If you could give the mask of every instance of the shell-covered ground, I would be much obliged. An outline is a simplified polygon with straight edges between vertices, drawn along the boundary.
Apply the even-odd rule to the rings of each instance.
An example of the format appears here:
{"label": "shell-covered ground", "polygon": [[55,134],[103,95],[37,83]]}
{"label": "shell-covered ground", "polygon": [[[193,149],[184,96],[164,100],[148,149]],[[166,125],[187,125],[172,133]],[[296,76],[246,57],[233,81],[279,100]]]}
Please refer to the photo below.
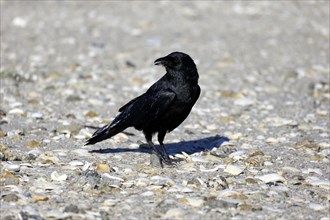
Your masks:
{"label": "shell-covered ground", "polygon": [[[155,1],[1,1],[0,136],[0,154],[1,162],[0,185],[0,219],[270,219],[329,219],[330,198],[329,83],[329,1],[192,1]],[[121,106],[143,92],[166,72],[163,68],[153,65],[153,61],[174,51],[181,51],[189,54],[196,62],[200,76],[201,96],[190,115],[182,125],[166,136],[165,143],[170,156],[181,160],[176,166],[160,168],[153,161],[142,134],[132,129],[93,146],[83,146],[85,140],[99,127],[111,121]]]}

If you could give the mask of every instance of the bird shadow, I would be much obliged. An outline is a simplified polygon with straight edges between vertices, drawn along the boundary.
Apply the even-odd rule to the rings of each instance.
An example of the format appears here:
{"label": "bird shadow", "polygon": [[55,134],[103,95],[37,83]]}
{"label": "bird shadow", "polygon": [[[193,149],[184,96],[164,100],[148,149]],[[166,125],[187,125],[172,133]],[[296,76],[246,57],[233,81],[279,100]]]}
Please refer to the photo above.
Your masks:
{"label": "bird shadow", "polygon": [[[209,151],[214,148],[217,148],[221,146],[223,142],[228,141],[229,141],[229,138],[221,136],[215,135],[217,136],[213,136],[189,141],[183,141],[176,143],[171,143],[165,144],[165,147],[169,155],[173,155],[179,153],[184,152],[188,154],[192,154],[203,151]],[[92,150],[88,152],[91,153],[98,153],[102,154],[113,153],[123,153],[127,152],[146,153],[150,153],[152,152],[150,147],[146,144],[142,144],[137,148],[133,149],[129,148],[112,148]]]}

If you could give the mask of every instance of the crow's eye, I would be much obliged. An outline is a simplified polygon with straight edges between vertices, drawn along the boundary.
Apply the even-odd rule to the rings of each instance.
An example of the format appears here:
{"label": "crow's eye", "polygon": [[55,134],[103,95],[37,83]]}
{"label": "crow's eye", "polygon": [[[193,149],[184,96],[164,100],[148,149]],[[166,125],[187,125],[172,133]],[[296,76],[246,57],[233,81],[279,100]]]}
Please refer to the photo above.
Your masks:
{"label": "crow's eye", "polygon": [[170,66],[174,67],[179,65],[180,63],[178,59],[174,58],[170,58],[169,61]]}

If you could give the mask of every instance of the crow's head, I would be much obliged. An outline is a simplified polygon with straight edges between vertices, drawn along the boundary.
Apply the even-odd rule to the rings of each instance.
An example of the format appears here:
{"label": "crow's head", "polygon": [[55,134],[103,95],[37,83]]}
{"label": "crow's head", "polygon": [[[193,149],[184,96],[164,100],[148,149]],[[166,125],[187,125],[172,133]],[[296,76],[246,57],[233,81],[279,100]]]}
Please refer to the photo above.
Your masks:
{"label": "crow's head", "polygon": [[164,66],[167,70],[186,70],[190,69],[192,70],[196,70],[196,66],[192,58],[188,55],[184,53],[180,52],[174,52],[164,57],[162,57],[154,61],[155,66],[156,65],[160,65]]}

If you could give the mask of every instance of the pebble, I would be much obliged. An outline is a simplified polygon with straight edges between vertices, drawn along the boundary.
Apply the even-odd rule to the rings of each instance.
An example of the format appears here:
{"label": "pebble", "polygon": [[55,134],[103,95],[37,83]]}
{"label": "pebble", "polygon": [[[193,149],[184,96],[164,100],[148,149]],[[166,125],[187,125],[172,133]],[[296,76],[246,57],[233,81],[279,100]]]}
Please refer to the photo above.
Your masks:
{"label": "pebble", "polygon": [[48,201],[49,199],[49,197],[41,195],[35,195],[33,197],[32,195],[32,199],[36,202],[41,201]]}
{"label": "pebble", "polygon": [[59,159],[57,156],[55,156],[53,152],[48,151],[46,152],[45,152],[38,156],[37,159],[38,160],[43,164],[45,165],[49,165],[50,163],[57,164],[58,164],[60,160]]}
{"label": "pebble", "polygon": [[25,113],[25,111],[21,109],[17,108],[13,108],[15,109],[11,109],[9,112],[8,110],[8,114],[18,115],[23,116]]}
{"label": "pebble", "polygon": [[205,159],[204,157],[192,156],[191,157],[191,161],[195,162],[204,163],[209,163],[209,160]]}
{"label": "pebble", "polygon": [[279,117],[270,117],[265,119],[265,123],[271,126],[278,127],[289,125],[292,126],[297,126],[298,124],[297,122],[290,119],[283,118]]}
{"label": "pebble", "polygon": [[72,161],[71,162],[70,160],[69,165],[74,166],[82,166],[85,164],[83,162],[76,160]]}
{"label": "pebble", "polygon": [[31,114],[32,117],[38,119],[42,119],[43,118],[43,114],[40,112],[35,112]]}
{"label": "pebble", "polygon": [[285,183],[286,181],[284,177],[278,174],[274,173],[270,174],[268,174],[260,176],[257,176],[257,178],[266,183],[275,182],[280,182]]}
{"label": "pebble", "polygon": [[309,208],[310,208],[316,211],[320,211],[325,209],[326,207],[322,205],[314,203],[310,203],[308,204]]}
{"label": "pebble", "polygon": [[150,183],[154,185],[163,185],[161,186],[165,185],[163,186],[167,185],[171,186],[175,185],[175,182],[171,179],[167,177],[159,176],[152,176],[150,179]]}
{"label": "pebble", "polygon": [[122,182],[124,182],[124,179],[123,178],[111,175],[109,173],[105,173],[103,174],[102,175],[102,176],[112,180],[116,180]]}
{"label": "pebble", "polygon": [[18,172],[20,171],[20,165],[8,163],[5,163],[4,165],[4,169],[9,171]]}
{"label": "pebble", "polygon": [[204,166],[200,165],[200,171],[203,172],[214,172],[219,170],[220,169],[225,169],[226,166],[222,164],[220,164],[216,166],[215,167],[210,169],[206,169]]}
{"label": "pebble", "polygon": [[153,196],[155,194],[151,191],[146,191],[141,194],[141,195],[145,197]]}
{"label": "pebble", "polygon": [[190,193],[194,191],[191,189],[192,188],[181,186],[183,185],[175,185],[169,189],[168,192],[175,192]]}
{"label": "pebble", "polygon": [[12,25],[13,25],[20,28],[25,28],[27,26],[28,22],[27,20],[21,17],[15,17],[12,21]]}
{"label": "pebble", "polygon": [[188,201],[186,202],[193,207],[199,207],[203,206],[204,202],[204,200],[200,198],[184,198]]}
{"label": "pebble", "polygon": [[279,140],[275,138],[271,137],[268,137],[265,141],[266,143],[273,144],[279,143]]}
{"label": "pebble", "polygon": [[34,140],[30,140],[32,141],[28,141],[26,144],[26,147],[31,148],[37,148],[42,147],[42,143],[39,143],[41,142]]}
{"label": "pebble", "polygon": [[109,173],[111,170],[109,165],[103,162],[99,163],[97,165],[96,171],[99,172],[105,173]]}
{"label": "pebble", "polygon": [[224,172],[226,172],[230,174],[235,176],[240,174],[244,171],[246,167],[242,166],[237,166],[229,164],[228,164],[224,170]]}
{"label": "pebble", "polygon": [[29,205],[28,206],[24,206],[22,209],[22,213],[23,213],[28,216],[38,216],[39,214],[37,210],[33,207]]}
{"label": "pebble", "polygon": [[234,101],[234,105],[242,106],[244,107],[254,105],[256,101],[254,99],[248,98],[242,98],[238,99]]}
{"label": "pebble", "polygon": [[57,181],[64,181],[69,177],[65,174],[60,175],[57,171],[53,171],[51,174],[51,179]]}
{"label": "pebble", "polygon": [[168,210],[167,210],[165,214],[165,215],[162,216],[163,219],[180,219],[185,216],[185,211],[183,209],[179,208],[172,208]]}
{"label": "pebble", "polygon": [[85,149],[76,149],[71,152],[77,155],[86,157],[87,156],[91,156],[91,152],[90,154],[89,151]]}
{"label": "pebble", "polygon": [[10,202],[16,202],[19,198],[16,194],[12,193],[2,196],[2,200],[5,202],[9,203]]}
{"label": "pebble", "polygon": [[313,186],[317,186],[325,189],[330,190],[330,180],[323,180],[313,176],[310,176],[306,178],[306,182],[312,185]]}
{"label": "pebble", "polygon": [[228,157],[234,159],[236,161],[244,159],[247,157],[246,152],[247,151],[241,150],[237,151],[236,151],[228,155]]}

